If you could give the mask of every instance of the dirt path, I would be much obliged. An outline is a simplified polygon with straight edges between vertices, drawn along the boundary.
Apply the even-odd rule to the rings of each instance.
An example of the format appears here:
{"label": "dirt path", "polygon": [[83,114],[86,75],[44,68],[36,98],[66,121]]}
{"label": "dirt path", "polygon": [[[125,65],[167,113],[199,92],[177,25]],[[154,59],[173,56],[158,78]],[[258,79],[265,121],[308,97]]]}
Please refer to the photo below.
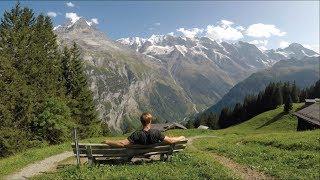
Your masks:
{"label": "dirt path", "polygon": [[30,164],[24,168],[20,170],[20,171],[5,177],[5,179],[10,180],[14,180],[27,179],[31,177],[43,173],[41,172],[46,172],[50,170],[55,168],[58,164],[60,162],[72,156],[73,156],[73,152],[69,151],[49,157],[41,161],[40,161]]}
{"label": "dirt path", "polygon": [[[228,158],[224,156],[219,155],[214,153],[210,153],[213,157],[216,160],[221,164],[229,169],[233,171],[233,173],[237,175],[243,179],[248,180],[255,180],[262,179],[264,180],[275,179],[274,177],[270,176],[258,171],[252,169],[246,166],[241,165]],[[189,138],[188,144],[189,148],[194,149],[192,150],[197,150],[197,148],[192,144],[195,139],[203,138],[207,138],[216,137],[217,139],[217,136],[213,136],[207,135],[209,136],[196,136]]]}
{"label": "dirt path", "polygon": [[188,137],[188,143],[187,143],[189,148],[193,150],[197,150],[197,148],[193,145],[193,141],[200,138],[219,138],[219,136],[209,135],[200,135],[198,136]]}

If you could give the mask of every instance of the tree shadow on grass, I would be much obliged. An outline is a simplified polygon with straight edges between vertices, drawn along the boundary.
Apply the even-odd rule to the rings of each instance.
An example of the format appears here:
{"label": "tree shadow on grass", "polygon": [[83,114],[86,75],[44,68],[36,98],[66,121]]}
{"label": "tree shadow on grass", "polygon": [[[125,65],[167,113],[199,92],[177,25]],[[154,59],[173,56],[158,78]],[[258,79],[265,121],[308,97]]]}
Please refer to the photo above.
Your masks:
{"label": "tree shadow on grass", "polygon": [[260,129],[261,128],[269,125],[277,121],[285,115],[288,113],[282,112],[278,114],[274,117],[268,121],[264,123],[264,124],[257,128],[255,129]]}

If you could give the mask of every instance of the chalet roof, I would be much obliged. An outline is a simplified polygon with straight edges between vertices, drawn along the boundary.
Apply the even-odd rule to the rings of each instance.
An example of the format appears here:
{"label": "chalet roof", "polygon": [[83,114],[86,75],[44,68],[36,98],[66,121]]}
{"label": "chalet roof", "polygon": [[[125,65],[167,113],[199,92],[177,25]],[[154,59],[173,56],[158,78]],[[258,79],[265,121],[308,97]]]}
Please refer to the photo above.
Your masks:
{"label": "chalet roof", "polygon": [[209,129],[209,127],[207,126],[201,125],[197,128],[200,129]]}
{"label": "chalet roof", "polygon": [[304,108],[300,110],[293,114],[296,115],[298,117],[303,119],[313,124],[319,125],[320,127],[320,105],[319,103],[315,103],[311,105]]}
{"label": "chalet roof", "polygon": [[187,129],[186,127],[178,123],[164,123],[162,124],[151,124],[151,128],[153,129],[157,129],[161,131],[165,131],[171,129],[177,128],[182,129]]}
{"label": "chalet roof", "polygon": [[305,102],[310,103],[315,103],[316,101],[316,99],[305,99]]}

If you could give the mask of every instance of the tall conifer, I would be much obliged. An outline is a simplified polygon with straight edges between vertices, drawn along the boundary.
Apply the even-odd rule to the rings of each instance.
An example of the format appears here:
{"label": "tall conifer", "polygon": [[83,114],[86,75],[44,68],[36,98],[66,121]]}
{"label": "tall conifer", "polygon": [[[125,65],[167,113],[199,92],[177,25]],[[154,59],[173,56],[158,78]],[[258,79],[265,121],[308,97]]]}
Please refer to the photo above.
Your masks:
{"label": "tall conifer", "polygon": [[292,85],[291,92],[292,101],[295,103],[299,102],[299,91],[295,83],[295,81]]}
{"label": "tall conifer", "polygon": [[71,60],[70,66],[71,70],[71,91],[72,99],[74,99],[73,109],[74,115],[80,125],[80,131],[83,136],[88,136],[92,135],[93,131],[97,131],[89,127],[99,123],[98,122],[97,117],[97,113],[95,107],[92,93],[89,88],[86,74],[85,74],[83,62],[81,56],[80,50],[76,44],[74,42],[70,50]]}

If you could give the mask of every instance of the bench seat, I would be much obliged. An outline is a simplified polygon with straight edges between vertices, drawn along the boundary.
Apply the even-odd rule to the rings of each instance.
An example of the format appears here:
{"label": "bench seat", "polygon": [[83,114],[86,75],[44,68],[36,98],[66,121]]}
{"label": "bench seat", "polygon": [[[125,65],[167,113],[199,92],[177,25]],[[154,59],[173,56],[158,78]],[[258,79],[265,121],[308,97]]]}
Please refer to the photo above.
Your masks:
{"label": "bench seat", "polygon": [[[131,145],[123,148],[117,147],[112,147],[106,144],[95,144],[79,143],[79,149],[78,149],[80,157],[88,157],[88,163],[91,165],[95,163],[100,159],[125,159],[129,161],[134,157],[148,157],[154,155],[160,154],[161,160],[167,160],[171,158],[172,153],[181,151],[186,148],[187,140],[183,141],[180,141],[174,144],[161,143],[150,145]],[[76,156],[77,150],[75,144],[72,144],[73,151]]]}

